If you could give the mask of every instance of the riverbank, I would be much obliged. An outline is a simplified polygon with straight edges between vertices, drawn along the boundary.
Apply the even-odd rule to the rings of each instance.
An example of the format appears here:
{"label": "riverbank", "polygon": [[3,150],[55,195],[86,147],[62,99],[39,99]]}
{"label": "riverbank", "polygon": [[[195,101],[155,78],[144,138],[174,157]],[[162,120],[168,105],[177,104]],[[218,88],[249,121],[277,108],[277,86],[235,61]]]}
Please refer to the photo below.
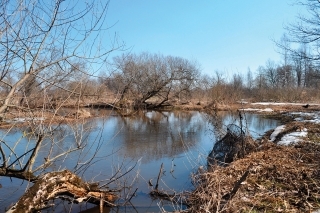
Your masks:
{"label": "riverbank", "polygon": [[259,142],[258,148],[243,158],[237,160],[224,167],[214,165],[205,171],[201,170],[193,176],[193,181],[196,186],[195,190],[188,195],[187,202],[189,206],[188,212],[311,212],[320,208],[320,131],[319,112],[313,113],[309,111],[308,113],[296,112],[281,114],[280,116],[290,117],[291,121],[267,133]]}
{"label": "riverbank", "polygon": [[[45,108],[37,108],[33,109],[27,108],[11,108],[6,112],[0,125],[0,128],[9,128],[13,123],[17,126],[23,126],[25,122],[32,121],[32,122],[53,123],[63,123],[76,122],[80,119],[86,119],[92,117],[98,117],[105,116],[102,109],[106,109],[113,110],[117,115],[126,116],[133,116],[138,112],[134,110],[123,108],[114,107],[112,104],[103,102],[79,104],[78,105],[70,104],[63,105],[58,108],[53,108],[49,109]],[[200,102],[192,100],[187,102],[181,103],[179,102],[173,103],[161,110],[203,111],[210,111],[214,110],[221,111],[235,111],[239,110],[243,112],[250,112],[277,116],[281,113],[296,111],[303,112],[307,112],[320,111],[320,104],[316,103],[309,103],[306,108],[306,103],[289,103],[267,102],[256,102],[252,103],[244,101],[239,101],[231,104],[211,102]]]}
{"label": "riverbank", "polygon": [[[260,110],[253,108],[254,104],[247,103],[246,105],[237,103],[241,112],[246,112],[251,111],[264,114],[264,116],[271,116],[284,119],[282,123],[286,125],[285,127],[277,128],[277,131],[269,131],[261,141],[260,147],[253,152],[243,158],[236,160],[227,167],[214,167],[214,170],[207,170],[200,169],[198,173],[193,176],[193,181],[198,188],[193,192],[187,196],[189,200],[189,212],[204,212],[204,207],[222,212],[232,212],[237,211],[237,206],[244,205],[243,211],[273,211],[277,206],[282,195],[290,195],[284,190],[295,191],[290,186],[295,183],[309,186],[315,188],[310,181],[318,177],[312,175],[317,174],[317,168],[311,171],[308,166],[319,163],[312,161],[308,162],[309,157],[315,159],[318,153],[317,147],[308,148],[314,153],[309,153],[307,147],[304,148],[304,145],[296,144],[289,146],[279,146],[275,144],[280,142],[284,136],[307,134],[304,140],[308,141],[309,147],[319,141],[319,132],[318,124],[315,122],[317,118],[317,111],[313,106],[305,108],[303,104],[295,105],[297,110],[294,114],[287,111],[264,110],[270,107],[264,104],[259,104]],[[54,117],[57,122],[85,122],[90,118],[99,116],[103,116],[104,110],[98,109],[87,108],[78,109],[70,108],[62,108],[61,111],[27,111],[10,114],[12,119],[15,123],[8,123],[12,125],[34,124],[40,122],[44,123],[49,122],[54,123]],[[159,146],[159,142],[162,138],[154,139],[155,133],[149,129],[150,134],[150,138],[144,140],[150,149],[148,152],[161,153],[165,155],[169,152],[173,150],[171,145],[166,149],[163,145]],[[316,203],[307,200],[313,207],[308,209],[305,206],[297,208],[292,204],[286,199],[280,206],[287,205],[293,205],[282,209],[278,208],[278,211],[289,212],[310,210],[316,208]],[[293,179],[287,183],[288,177],[284,176],[289,172],[294,177],[299,177],[300,172],[306,172],[308,179]],[[127,139],[123,141],[130,142],[127,149],[135,153],[139,152],[132,147],[133,141]],[[194,135],[186,132],[185,138],[182,141],[186,142]],[[139,112],[135,112],[130,118],[126,118],[123,120],[139,118]],[[165,112],[157,112],[156,121],[159,116],[168,117]],[[298,199],[301,194],[303,189],[299,189],[297,194],[292,194]],[[107,110],[109,116],[111,111],[114,115],[119,115],[116,110]],[[190,119],[185,119],[187,125],[180,129],[187,129]],[[170,157],[168,167],[173,166],[173,161]],[[264,194],[272,198],[263,201]],[[182,110],[174,110],[170,113],[178,113],[183,112]],[[272,197],[277,191],[281,192],[276,198]],[[141,112],[141,115],[146,115],[150,116],[149,112]],[[137,143],[140,148],[142,140],[140,138]],[[217,188],[222,191],[215,195],[211,193],[217,192]],[[154,146],[150,146],[150,141],[155,141]],[[221,177],[225,177],[226,181],[214,177]],[[154,147],[159,147],[158,151],[154,152]],[[316,198],[317,192],[311,191]],[[124,118],[118,116],[114,116],[120,120]],[[202,196],[198,196],[193,194],[198,192]],[[122,149],[124,148],[123,143],[119,143]],[[179,133],[179,141],[181,141],[181,133]],[[207,200],[215,196],[214,200]],[[176,167],[175,174],[179,170]],[[187,172],[184,176],[189,177]],[[290,157],[297,157],[290,160]],[[283,183],[278,181],[283,179]],[[176,128],[175,124],[172,129]],[[275,168],[271,167],[276,164]]]}

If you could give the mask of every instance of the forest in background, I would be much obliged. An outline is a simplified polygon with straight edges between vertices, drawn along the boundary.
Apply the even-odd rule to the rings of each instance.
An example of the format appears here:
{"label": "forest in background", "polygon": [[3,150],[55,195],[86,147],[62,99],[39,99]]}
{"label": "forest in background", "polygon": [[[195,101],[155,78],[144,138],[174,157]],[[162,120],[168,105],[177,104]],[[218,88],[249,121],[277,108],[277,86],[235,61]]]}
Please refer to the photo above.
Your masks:
{"label": "forest in background", "polygon": [[[73,107],[85,106],[89,104],[100,103],[108,103],[120,108],[141,109],[150,109],[161,108],[194,102],[199,105],[206,106],[213,103],[224,104],[231,104],[244,99],[250,102],[264,101],[283,102],[316,102],[320,100],[319,90],[320,86],[320,68],[317,61],[311,53],[311,46],[301,42],[299,49],[282,49],[283,55],[283,61],[278,63],[269,60],[254,72],[249,69],[245,74],[236,73],[231,76],[221,71],[215,70],[211,76],[201,73],[201,66],[196,62],[178,57],[150,53],[128,54],[124,53],[120,56],[113,58],[109,71],[101,72],[96,76],[87,71],[89,68],[85,61],[74,63],[68,61],[63,70],[59,62],[51,67],[46,67],[28,76],[24,81],[20,83],[21,76],[25,77],[27,73],[16,70],[3,70],[0,88],[2,105],[11,108],[52,108],[64,106]],[[288,45],[288,37],[284,36],[279,45]],[[15,94],[11,96],[13,89]]]}
{"label": "forest in background", "polygon": [[[229,75],[221,70],[213,70],[211,75],[201,73],[201,65],[196,62],[176,56],[166,56],[147,52],[139,53],[126,53],[123,44],[119,43],[115,37],[111,45],[104,46],[98,39],[91,40],[90,36],[98,38],[100,33],[96,28],[101,29],[101,19],[92,20],[92,26],[84,30],[76,26],[77,21],[69,10],[59,11],[61,2],[47,11],[48,16],[40,19],[37,15],[38,11],[25,12],[19,6],[15,7],[5,0],[0,6],[3,12],[1,26],[5,30],[1,33],[0,48],[1,52],[0,91],[1,103],[0,112],[2,116],[10,108],[31,109],[40,108],[49,109],[63,106],[74,107],[84,106],[95,103],[107,103],[119,108],[142,109],[153,109],[184,104],[191,102],[203,106],[215,104],[229,104],[245,99],[252,102],[257,101],[292,102],[315,102],[319,100],[320,77],[318,32],[320,31],[319,10],[319,2],[310,0],[303,3],[309,13],[308,17],[300,16],[298,22],[287,26],[287,32],[275,44],[283,60],[279,62],[268,60],[256,70],[249,70]],[[82,45],[91,43],[92,50],[83,52]],[[78,18],[87,15],[91,8],[86,8],[80,13]],[[120,55],[110,58],[110,53],[119,51]],[[59,19],[60,14],[66,17],[70,19]],[[73,30],[68,33],[64,27]],[[6,16],[9,10],[14,13]]]}

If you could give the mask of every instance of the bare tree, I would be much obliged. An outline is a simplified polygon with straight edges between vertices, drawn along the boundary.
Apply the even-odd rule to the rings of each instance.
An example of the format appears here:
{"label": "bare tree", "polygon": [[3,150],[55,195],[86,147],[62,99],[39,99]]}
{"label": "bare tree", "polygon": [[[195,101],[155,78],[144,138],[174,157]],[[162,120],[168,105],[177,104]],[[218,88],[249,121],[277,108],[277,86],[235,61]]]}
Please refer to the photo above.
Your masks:
{"label": "bare tree", "polygon": [[143,53],[139,55],[132,54],[128,55],[123,55],[114,59],[116,65],[119,70],[113,74],[113,79],[117,80],[121,93],[119,100],[120,105],[122,102],[129,103],[136,109],[140,108],[157,108],[162,107],[174,97],[182,98],[183,96],[188,95],[194,84],[198,76],[199,71],[196,64],[182,58],[169,56],[164,56],[156,54]]}
{"label": "bare tree", "polygon": [[291,49],[290,45],[290,41],[287,35],[285,34],[283,34],[279,42],[278,43],[280,47],[280,54],[284,55],[283,56],[283,65],[286,66],[290,64],[290,52],[289,50]]}
{"label": "bare tree", "polygon": [[[286,26],[287,34],[282,38],[280,42],[276,42],[277,46],[281,48],[285,54],[285,59],[288,59],[287,55],[292,58],[295,68],[297,77],[297,81],[298,87],[307,86],[308,82],[308,76],[306,67],[311,68],[311,64],[318,67],[320,60],[319,54],[320,48],[319,42],[320,38],[320,18],[319,20],[320,12],[320,4],[318,0],[307,0],[305,1],[300,1],[296,4],[298,4],[306,9],[306,13],[304,15],[298,14],[298,20],[296,23],[292,23]],[[295,48],[298,44],[299,48]],[[313,80],[317,76],[313,76]]]}
{"label": "bare tree", "polygon": [[250,69],[251,68],[248,68],[246,78],[246,86],[249,90],[253,89],[254,83],[254,78],[252,73]]}
{"label": "bare tree", "polygon": [[[14,100],[15,96],[24,96],[17,91],[23,91],[22,87],[29,87],[25,82],[33,78],[39,79],[42,88],[47,88],[52,86],[56,86],[65,89],[59,85],[59,81],[66,79],[71,73],[78,72],[84,72],[84,70],[74,68],[80,59],[83,63],[99,65],[104,63],[109,53],[117,47],[111,46],[104,48],[99,37],[106,27],[104,23],[108,6],[108,2],[101,2],[91,1],[86,3],[82,2],[74,1],[69,2],[61,0],[49,1],[38,1],[34,0],[24,1],[3,0],[0,5],[0,25],[1,29],[0,36],[0,67],[1,65],[0,81],[3,85],[7,85],[10,89],[6,95],[2,100],[2,105],[0,108],[0,113],[4,112],[8,106],[18,106]],[[8,82],[6,77],[10,73],[15,76],[14,82]],[[94,72],[95,66],[90,72]]]}
{"label": "bare tree", "polygon": [[[307,13],[304,15],[299,14],[298,18],[298,22],[290,24],[286,28],[288,33],[286,37],[286,40],[292,43],[303,44],[308,44],[311,49],[311,53],[308,57],[313,60],[320,61],[319,52],[319,43],[320,21],[319,17],[320,13],[320,4],[318,0],[307,0],[305,1],[300,1],[298,4],[306,8]],[[292,53],[299,54],[299,50],[296,50],[287,45],[285,45],[278,43],[279,46]]]}
{"label": "bare tree", "polygon": [[[84,181],[74,173],[80,169],[89,165],[94,157],[87,157],[84,162],[80,156],[86,154],[84,150],[88,144],[87,132],[91,129],[85,122],[76,124],[74,128],[69,127],[68,132],[62,124],[67,118],[59,115],[60,105],[49,111],[45,105],[51,103],[52,99],[51,95],[59,91],[64,91],[67,95],[63,97],[62,103],[66,102],[73,96],[80,98],[84,90],[77,89],[86,85],[82,80],[87,79],[101,68],[110,53],[121,46],[115,46],[115,40],[108,46],[102,35],[108,28],[105,22],[109,1],[88,1],[84,2],[73,0],[69,1],[59,0],[50,1],[40,0],[3,0],[0,4],[0,73],[1,99],[0,114],[2,118],[6,118],[11,115],[12,121],[4,119],[0,122],[12,128],[20,124],[26,128],[22,137],[13,143],[6,140],[6,136],[10,131],[1,135],[0,146],[0,176],[22,179],[34,183],[15,205],[8,210],[8,212],[34,212],[50,206],[48,202],[58,196],[69,195],[75,201],[81,202],[86,201],[111,205],[116,198],[115,194],[94,184],[90,184]],[[74,171],[49,168],[55,161],[68,156],[77,151],[79,157],[75,164]],[[8,112],[8,108],[12,108],[24,118],[16,118]],[[77,78],[77,86],[68,89],[69,82]],[[33,94],[35,94],[37,104],[33,105],[28,104]],[[68,146],[63,144],[66,137],[70,138]],[[99,148],[95,149],[93,156],[98,152]],[[27,138],[27,142],[22,142]]]}
{"label": "bare tree", "polygon": [[242,90],[244,86],[243,77],[238,73],[239,74],[234,74],[232,77],[232,86],[234,87],[235,91],[237,91]]}
{"label": "bare tree", "polygon": [[281,66],[278,66],[276,70],[277,70],[277,75],[279,79],[278,78],[279,84],[279,86],[282,88],[294,87],[294,81],[293,70],[291,65],[285,65]]}
{"label": "bare tree", "polygon": [[205,101],[207,105],[211,100],[210,97],[210,89],[212,88],[214,80],[213,79],[211,76],[204,74],[206,75],[201,75],[196,83],[196,87],[192,92],[194,98],[198,99],[198,103],[201,104],[201,101]]}
{"label": "bare tree", "polygon": [[225,88],[227,84],[225,77],[223,73],[217,70],[215,71],[215,75],[212,80],[212,86],[210,90],[211,90],[211,95],[210,93],[211,98],[214,103],[218,103],[223,102],[223,101],[225,97]]}
{"label": "bare tree", "polygon": [[266,66],[264,70],[264,74],[268,82],[268,85],[272,88],[273,88],[277,87],[278,77],[277,75],[276,66],[274,62],[270,60],[269,59],[266,63]]}

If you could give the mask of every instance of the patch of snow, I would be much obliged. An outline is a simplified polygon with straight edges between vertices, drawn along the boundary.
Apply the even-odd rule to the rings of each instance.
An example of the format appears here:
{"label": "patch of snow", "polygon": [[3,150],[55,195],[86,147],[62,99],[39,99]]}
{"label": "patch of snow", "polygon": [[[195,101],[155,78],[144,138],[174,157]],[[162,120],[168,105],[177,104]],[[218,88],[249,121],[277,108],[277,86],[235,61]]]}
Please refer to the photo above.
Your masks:
{"label": "patch of snow", "polygon": [[281,126],[276,127],[273,132],[270,136],[270,140],[273,142],[280,133],[285,129],[285,125],[281,125]]}
{"label": "patch of snow", "polygon": [[273,112],[273,109],[269,108],[267,108],[259,110],[259,112]]}
{"label": "patch of snow", "polygon": [[43,117],[27,117],[23,118],[14,118],[11,120],[6,120],[6,122],[19,122],[34,121],[43,121],[46,119]]}
{"label": "patch of snow", "polygon": [[253,103],[250,104],[254,105],[294,105],[301,106],[306,104],[298,103],[292,103],[276,102],[257,102]]}
{"label": "patch of snow", "polygon": [[312,117],[316,115],[316,113],[312,112],[313,113],[307,112],[291,112],[288,114],[293,115],[295,115],[306,116],[304,117],[308,116]]}
{"label": "patch of snow", "polygon": [[249,102],[243,99],[241,101],[237,101],[237,103],[244,104],[248,104]]}
{"label": "patch of snow", "polygon": [[[306,137],[308,133],[306,128],[305,128],[300,131],[294,132],[289,133],[283,136],[277,144],[280,145],[287,145],[299,142],[302,140],[302,137]],[[275,141],[276,137],[285,129],[285,125],[281,125],[274,129],[273,133],[270,136],[270,141]]]}
{"label": "patch of snow", "polygon": [[246,109],[241,109],[239,110],[246,111],[250,111],[265,112],[273,112],[273,109],[269,108],[262,109],[248,108],[244,108]]}
{"label": "patch of snow", "polygon": [[[303,106],[306,104],[304,103],[300,103],[284,102],[257,102],[253,103],[250,104],[254,105],[273,105],[277,106],[276,105],[280,106],[284,105],[299,106]],[[319,104],[309,104],[309,106],[319,106]]]}
{"label": "patch of snow", "polygon": [[261,109],[248,108],[244,109],[239,109],[242,111],[257,111]]}
{"label": "patch of snow", "polygon": [[302,131],[298,132],[292,132],[288,134],[284,135],[278,143],[280,145],[287,145],[299,142],[302,140],[301,137],[306,137],[308,133],[306,128],[305,127]]}
{"label": "patch of snow", "polygon": [[302,112],[292,112],[287,114],[292,115],[298,115],[300,116],[294,119],[297,121],[306,122],[310,122],[318,124],[319,122],[320,124],[320,112],[314,112],[310,113]]}
{"label": "patch of snow", "polygon": [[314,119],[312,120],[303,120],[306,122],[310,122],[318,124],[320,123],[320,119]]}

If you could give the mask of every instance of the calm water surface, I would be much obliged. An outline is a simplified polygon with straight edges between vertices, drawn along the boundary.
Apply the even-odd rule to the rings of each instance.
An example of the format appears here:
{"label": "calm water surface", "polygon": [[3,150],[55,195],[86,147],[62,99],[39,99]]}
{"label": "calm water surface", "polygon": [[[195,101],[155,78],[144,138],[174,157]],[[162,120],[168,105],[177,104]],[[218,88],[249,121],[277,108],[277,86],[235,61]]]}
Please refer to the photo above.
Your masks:
{"label": "calm water surface", "polygon": [[[75,152],[62,159],[57,160],[47,171],[66,168],[74,171],[88,181],[95,182],[99,181],[101,185],[111,182],[110,186],[116,188],[126,188],[122,195],[130,197],[136,191],[135,195],[125,207],[109,209],[105,212],[159,212],[160,207],[169,210],[184,208],[179,204],[174,205],[151,199],[148,194],[151,188],[148,183],[150,179],[155,186],[161,164],[164,164],[164,172],[159,183],[159,188],[170,192],[186,190],[192,190],[190,174],[201,165],[206,165],[206,158],[217,138],[224,133],[226,126],[231,123],[237,123],[238,116],[228,113],[220,113],[214,117],[198,112],[159,112],[153,111],[140,113],[130,117],[121,117],[110,111],[105,117],[92,119],[83,124],[78,124],[71,127],[63,126],[54,131],[52,138],[47,140],[48,144],[43,146],[38,158],[39,166],[50,148],[49,141],[61,139],[59,147],[53,150],[58,153],[60,149],[67,150],[73,144],[80,140],[87,144],[86,148],[80,152]],[[0,177],[1,186],[0,191],[0,213],[6,207],[17,200],[28,186],[28,182],[19,180]],[[246,124],[252,135],[256,138],[265,132],[278,126],[278,121],[263,118],[254,114],[246,114]],[[34,142],[32,138],[27,139],[22,137],[26,130],[16,129],[8,133],[1,131],[1,139],[13,144],[18,140],[22,141],[16,149],[16,153],[23,153]],[[76,205],[72,204],[72,212],[99,212],[93,205],[87,204]],[[46,210],[50,212],[69,212],[70,206],[67,202],[57,201],[54,209]],[[117,180],[111,179],[113,177],[121,177]],[[123,199],[118,202],[123,203]]]}

